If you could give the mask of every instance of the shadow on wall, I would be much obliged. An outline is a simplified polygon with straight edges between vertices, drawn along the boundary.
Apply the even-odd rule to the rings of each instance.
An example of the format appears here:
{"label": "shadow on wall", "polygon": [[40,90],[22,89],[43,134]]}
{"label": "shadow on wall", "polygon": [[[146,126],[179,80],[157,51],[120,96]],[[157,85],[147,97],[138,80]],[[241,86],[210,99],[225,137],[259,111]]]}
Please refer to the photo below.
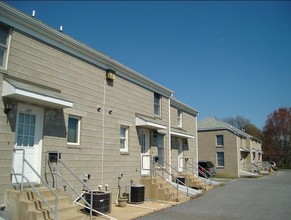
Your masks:
{"label": "shadow on wall", "polygon": [[44,116],[44,135],[47,136],[51,136],[55,137],[66,138],[66,126],[65,122],[64,113],[62,109],[45,109]]}
{"label": "shadow on wall", "polygon": [[[66,127],[65,122],[64,113],[62,109],[55,109],[45,108],[44,115],[44,128],[43,132],[44,136],[51,136],[55,137],[66,138]],[[13,103],[14,105],[13,109],[8,113],[7,114],[7,121],[10,126],[11,132],[15,133],[16,129],[17,108],[17,103]]]}

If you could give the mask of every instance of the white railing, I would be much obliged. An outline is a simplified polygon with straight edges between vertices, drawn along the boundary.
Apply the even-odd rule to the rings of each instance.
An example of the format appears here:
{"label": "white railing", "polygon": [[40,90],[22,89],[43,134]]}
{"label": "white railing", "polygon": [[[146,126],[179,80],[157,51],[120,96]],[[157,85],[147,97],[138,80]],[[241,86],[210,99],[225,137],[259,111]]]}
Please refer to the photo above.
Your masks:
{"label": "white railing", "polygon": [[212,185],[212,179],[213,175],[207,170],[199,165],[199,164],[195,162],[193,158],[184,158],[186,166],[185,165],[186,173],[188,172],[188,171],[195,176],[197,172],[199,177],[199,173],[200,175],[204,180],[205,190],[207,186],[207,179],[209,180],[209,184]]}
{"label": "white railing", "polygon": [[[20,191],[23,192],[24,184],[24,180],[30,185],[33,190],[47,206],[52,212],[54,215],[54,220],[57,220],[58,218],[58,196],[55,192],[53,188],[49,186],[46,182],[38,173],[28,161],[26,160],[25,155],[25,149],[14,149],[13,152],[14,155],[16,152],[17,151],[22,151],[22,168],[21,173],[15,173],[14,169],[12,168],[11,172],[11,176],[15,176],[14,177],[18,185],[19,184],[20,186]],[[27,165],[41,181],[52,194],[53,194],[55,198],[54,205],[55,203],[54,209],[41,194],[33,184],[25,175],[25,165]],[[18,182],[17,177],[18,176],[22,177],[20,183]],[[14,160],[13,163],[11,164],[14,164]]]}
{"label": "white railing", "polygon": [[[179,200],[179,186],[181,185],[185,187],[186,189],[186,195],[189,196],[189,186],[176,177],[166,169],[169,167],[177,172],[180,172],[173,167],[168,164],[169,163],[163,162],[163,165],[158,164],[153,158],[152,160],[150,155],[143,155],[142,158],[142,170],[145,170],[150,171],[150,174],[152,178],[158,176],[166,182],[172,187],[175,188],[176,192],[176,198],[178,202]],[[143,165],[144,164],[143,161],[146,157],[150,157],[150,159],[146,159],[150,161],[151,161],[152,167],[148,168],[144,168]],[[172,180],[167,179],[165,176],[166,175],[172,178]],[[174,182],[172,183],[176,183],[176,187],[172,185],[170,181]],[[166,165],[167,167],[163,166]]]}
{"label": "white railing", "polygon": [[[72,191],[77,195],[77,199],[74,202],[74,204],[79,205],[85,208],[90,209],[90,220],[92,220],[92,216],[93,212],[103,216],[112,220],[116,220],[116,219],[105,214],[94,209],[93,208],[93,195],[94,191],[83,181],[73,173],[71,169],[62,162],[61,158],[61,154],[57,151],[48,151],[47,154],[47,162],[50,163],[56,163],[56,167],[55,171],[48,172],[46,172],[56,176],[56,186],[58,186],[58,178],[62,179],[63,182],[67,184]],[[62,176],[59,171],[60,167],[61,164],[76,180],[82,184],[83,188],[83,192],[80,193],[76,191],[72,185],[64,178]],[[90,203],[83,197],[84,193],[90,193]],[[85,205],[81,203],[78,202],[81,200],[85,201]]]}

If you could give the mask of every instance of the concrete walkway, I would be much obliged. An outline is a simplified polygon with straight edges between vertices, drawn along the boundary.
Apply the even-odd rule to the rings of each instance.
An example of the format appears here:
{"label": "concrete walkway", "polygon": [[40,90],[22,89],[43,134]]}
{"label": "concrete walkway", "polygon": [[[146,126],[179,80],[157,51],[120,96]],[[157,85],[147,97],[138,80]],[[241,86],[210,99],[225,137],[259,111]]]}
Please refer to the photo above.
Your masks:
{"label": "concrete walkway", "polygon": [[[130,220],[145,216],[168,208],[173,207],[182,203],[173,202],[159,201],[152,201],[146,200],[144,203],[140,204],[127,204],[126,207],[119,207],[118,205],[114,204],[112,205],[112,209],[110,213],[106,214],[107,215],[115,219],[122,220]],[[189,193],[193,198],[198,197],[204,194],[204,192],[199,190],[189,189]],[[105,217],[99,216],[95,216],[91,219],[97,220],[106,219],[110,219]],[[212,185],[217,186],[221,185],[221,183],[213,180],[211,181]],[[89,216],[87,215],[84,219],[84,220],[88,220]],[[187,190],[182,188],[184,187],[183,186],[178,187],[185,191]]]}
{"label": "concrete walkway", "polygon": [[[127,204],[126,207],[120,207],[117,205],[113,204],[112,207],[111,213],[105,214],[115,219],[120,220],[129,220],[144,216],[164,209],[177,205],[177,203],[173,202],[167,202],[147,201],[143,202],[145,203],[139,204]],[[93,216],[92,219],[97,220],[110,219],[103,216]],[[81,220],[88,220],[90,219],[89,215],[84,215],[84,218]]]}

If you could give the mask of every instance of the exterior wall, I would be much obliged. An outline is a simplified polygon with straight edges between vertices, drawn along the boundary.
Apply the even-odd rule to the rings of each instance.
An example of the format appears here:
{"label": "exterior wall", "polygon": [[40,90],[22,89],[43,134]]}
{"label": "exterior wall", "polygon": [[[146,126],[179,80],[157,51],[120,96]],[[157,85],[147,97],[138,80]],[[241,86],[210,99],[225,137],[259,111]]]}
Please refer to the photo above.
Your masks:
{"label": "exterior wall", "polygon": [[256,162],[261,163],[262,161],[262,153],[261,142],[259,142],[255,140],[253,140],[251,139],[250,141],[252,145],[252,149],[255,155],[255,157],[252,156],[252,162]]}
{"label": "exterior wall", "polygon": [[[227,130],[217,130],[215,131],[198,131],[198,154],[199,160],[208,160],[212,162],[216,168],[217,175],[228,177],[239,177],[239,162],[240,158],[239,149],[239,144],[237,136],[231,132]],[[217,167],[217,152],[224,152],[224,167]],[[216,135],[223,135],[224,139],[224,146],[220,147],[216,146]]]}
{"label": "exterior wall", "polygon": [[[106,81],[104,70],[28,36],[14,29],[12,36],[10,52],[8,62],[8,70],[1,70],[0,92],[2,92],[3,76],[26,80],[30,82],[60,90],[63,96],[74,103],[74,107],[70,109],[59,109],[44,107],[44,121],[42,159],[42,176],[44,176],[46,151],[57,150],[62,153],[62,159],[67,166],[71,168],[78,177],[82,179],[83,175],[88,173],[92,176],[88,183],[94,190],[99,185],[107,184],[114,197],[117,191],[118,174],[122,172],[121,186],[129,185],[131,180],[137,184],[141,176],[140,171],[141,150],[138,135],[139,128],[135,126],[135,118],[137,113],[150,117],[162,124],[168,125],[168,104],[170,100],[166,97],[162,97],[161,106],[162,113],[160,118],[154,115],[154,92],[137,85],[117,75],[116,79],[111,83]],[[0,185],[0,201],[2,201],[5,190],[11,188],[10,173],[12,149],[15,143],[15,124],[18,101],[12,100],[16,104],[9,117],[8,123],[6,123],[7,118],[3,111],[3,102],[0,102],[0,124],[1,128],[0,139],[1,148],[0,153],[1,162]],[[81,134],[79,146],[67,145],[67,127],[69,114],[81,117]],[[120,153],[119,145],[120,125],[125,125],[129,127],[129,153]],[[153,136],[154,130],[150,130],[151,134],[151,155],[156,154]],[[72,180],[71,184],[78,189],[82,185]],[[165,133],[164,144],[166,150],[168,145],[167,134]],[[71,178],[66,171],[61,170],[64,176]],[[101,112],[97,111],[97,107],[101,107]],[[112,114],[109,114],[109,109],[112,109]]]}
{"label": "exterior wall", "polygon": [[[14,140],[14,136],[10,129],[14,129],[9,126],[9,121],[6,116],[4,112],[4,104],[1,100],[0,105],[0,162],[1,160],[0,171],[0,202],[3,201],[3,194],[6,189],[11,187],[10,175],[11,167],[11,159],[13,146],[13,142],[10,140]],[[2,83],[3,75],[4,71],[0,69],[0,97],[2,97]]]}
{"label": "exterior wall", "polygon": [[197,157],[198,157],[197,153],[196,134],[197,129],[196,125],[197,117],[193,115],[183,111],[182,116],[182,127],[178,127],[177,122],[177,108],[173,106],[171,106],[171,125],[172,129],[175,129],[175,131],[179,131],[184,134],[195,137],[196,138],[190,138],[179,136],[173,136],[173,134],[171,138],[172,160],[172,165],[174,169],[178,170],[178,142],[179,138],[182,142],[183,146],[183,158],[188,158],[196,162],[197,162]]}

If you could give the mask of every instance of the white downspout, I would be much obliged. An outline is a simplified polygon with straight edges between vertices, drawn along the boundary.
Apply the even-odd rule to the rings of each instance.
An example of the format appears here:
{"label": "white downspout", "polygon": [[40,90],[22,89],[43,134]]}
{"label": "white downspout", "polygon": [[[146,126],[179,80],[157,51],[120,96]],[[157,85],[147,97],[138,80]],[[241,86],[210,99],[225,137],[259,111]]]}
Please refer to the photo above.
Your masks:
{"label": "white downspout", "polygon": [[169,98],[168,105],[168,146],[169,154],[168,152],[169,157],[168,161],[169,165],[169,181],[172,181],[171,168],[171,160],[172,156],[171,149],[171,98],[173,97],[173,93],[172,93]]}
{"label": "white downspout", "polygon": [[101,181],[103,187],[104,177],[104,155],[105,139],[105,115],[106,99],[106,76],[104,80],[103,101],[102,118],[102,141],[101,158]]}
{"label": "white downspout", "polygon": [[198,144],[198,123],[197,121],[198,113],[195,118],[195,127],[196,131],[195,134],[196,132],[195,136],[196,140],[195,139],[196,145],[196,156],[195,160],[197,165],[196,170],[196,172],[195,170],[197,177],[198,175],[198,157],[199,159],[198,153],[199,155],[198,148],[199,147]]}

